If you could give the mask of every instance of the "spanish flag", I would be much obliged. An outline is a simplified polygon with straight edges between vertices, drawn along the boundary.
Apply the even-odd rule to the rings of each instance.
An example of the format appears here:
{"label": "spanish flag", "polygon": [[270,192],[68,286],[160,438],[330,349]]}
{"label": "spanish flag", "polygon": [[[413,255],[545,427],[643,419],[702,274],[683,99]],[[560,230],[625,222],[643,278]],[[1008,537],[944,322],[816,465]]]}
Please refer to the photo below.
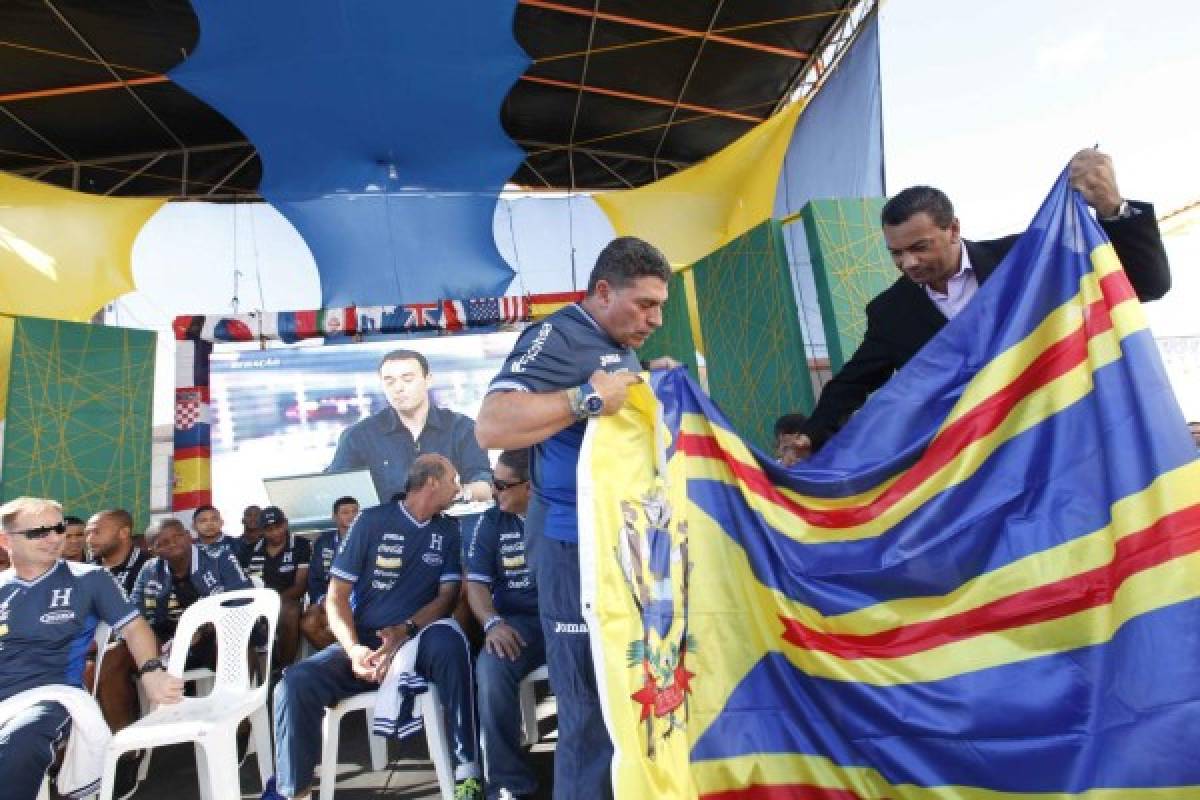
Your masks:
{"label": "spanish flag", "polygon": [[1111,246],[1063,175],[1028,230],[967,308],[881,390],[813,460],[789,471],[746,443],[682,370],[657,374],[634,391],[623,413],[590,424],[579,467],[583,593],[606,717],[615,746],[613,781],[618,798],[878,800],[1176,799],[1200,797],[1200,466],[1135,296]]}

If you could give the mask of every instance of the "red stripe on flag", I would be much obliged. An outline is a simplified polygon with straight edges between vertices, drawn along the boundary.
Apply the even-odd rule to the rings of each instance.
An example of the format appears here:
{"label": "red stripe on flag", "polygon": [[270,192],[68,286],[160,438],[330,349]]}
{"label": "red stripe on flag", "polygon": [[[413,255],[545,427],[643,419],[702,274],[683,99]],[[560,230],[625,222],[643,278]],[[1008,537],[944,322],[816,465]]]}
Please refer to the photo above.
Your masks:
{"label": "red stripe on flag", "polygon": [[897,658],[985,634],[1048,621],[1111,603],[1119,587],[1133,575],[1200,550],[1200,504],[1160,518],[1151,526],[1117,541],[1112,562],[1083,573],[1014,594],[973,609],[941,619],[916,623],[868,635],[829,634],[814,630],[795,619],[781,618],[785,629],[783,638],[797,647],[829,653],[844,659]]}
{"label": "red stripe on flag", "polygon": [[769,785],[756,784],[745,787],[701,794],[699,800],[864,800],[863,796],[850,789],[830,788],[804,784],[781,784]]}
{"label": "red stripe on flag", "polygon": [[204,458],[206,459],[211,457],[211,448],[208,446],[195,446],[175,449],[173,458],[176,463],[186,460],[197,458]]}
{"label": "red stripe on flag", "polygon": [[172,498],[172,510],[177,511],[188,510],[212,503],[212,494],[211,490],[201,490],[174,494]]}
{"label": "red stripe on flag", "polygon": [[819,510],[806,508],[781,494],[761,468],[740,462],[724,451],[714,437],[683,433],[678,438],[677,447],[687,454],[724,460],[729,468],[748,489],[816,526],[832,529],[850,527],[870,522],[897,503],[973,443],[985,437],[998,427],[1016,405],[1028,395],[1057,379],[1086,360],[1088,340],[1111,329],[1112,322],[1107,305],[1102,299],[1085,307],[1083,326],[1048,347],[1014,380],[953,423],[934,439],[920,459],[895,482],[870,503],[841,509]]}
{"label": "red stripe on flag", "polygon": [[1136,294],[1123,269],[1104,276],[1099,282],[1101,292],[1108,307],[1113,308],[1125,301],[1135,298]]}
{"label": "red stripe on flag", "polygon": [[534,294],[529,296],[529,301],[534,304],[565,303],[571,303],[581,301],[585,295],[585,291],[569,291],[567,292],[548,293]]}

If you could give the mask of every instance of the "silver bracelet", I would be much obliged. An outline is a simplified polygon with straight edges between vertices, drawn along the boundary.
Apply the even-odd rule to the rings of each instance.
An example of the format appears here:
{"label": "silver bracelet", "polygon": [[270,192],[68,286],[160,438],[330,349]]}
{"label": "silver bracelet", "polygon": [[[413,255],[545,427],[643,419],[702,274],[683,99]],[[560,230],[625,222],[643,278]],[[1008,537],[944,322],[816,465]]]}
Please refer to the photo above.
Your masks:
{"label": "silver bracelet", "polygon": [[504,621],[503,617],[498,614],[495,614],[484,623],[483,628],[485,635]]}

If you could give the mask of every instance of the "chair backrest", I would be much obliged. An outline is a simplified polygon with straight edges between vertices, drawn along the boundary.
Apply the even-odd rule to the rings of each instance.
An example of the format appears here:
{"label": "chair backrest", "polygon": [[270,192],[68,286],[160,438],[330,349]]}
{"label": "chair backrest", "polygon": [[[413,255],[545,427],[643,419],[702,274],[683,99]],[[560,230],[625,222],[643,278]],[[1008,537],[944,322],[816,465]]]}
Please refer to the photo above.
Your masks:
{"label": "chair backrest", "polygon": [[100,682],[100,673],[111,631],[111,626],[102,620],[98,620],[93,639],[96,646],[96,655],[91,693],[95,698]]}
{"label": "chair backrest", "polygon": [[[267,661],[269,665],[279,615],[280,603],[279,595],[271,589],[241,589],[202,598],[186,609],[178,624],[174,639],[177,644],[190,644],[198,628],[206,624],[212,624],[216,630],[217,648],[216,675],[212,693],[231,692],[243,693],[251,687],[247,653],[253,631],[260,617],[267,620],[266,640]],[[171,674],[182,677],[187,657],[188,646],[172,646],[168,670]]]}

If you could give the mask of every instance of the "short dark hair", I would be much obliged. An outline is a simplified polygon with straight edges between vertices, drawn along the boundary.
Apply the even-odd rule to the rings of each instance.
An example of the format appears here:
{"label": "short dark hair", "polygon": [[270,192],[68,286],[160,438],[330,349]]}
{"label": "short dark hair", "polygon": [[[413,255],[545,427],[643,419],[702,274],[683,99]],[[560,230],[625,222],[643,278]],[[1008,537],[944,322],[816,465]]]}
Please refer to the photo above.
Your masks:
{"label": "short dark hair", "polygon": [[80,518],[76,516],[71,515],[67,515],[63,517],[63,521],[65,525],[85,525],[84,521]]}
{"label": "short dark hair", "polygon": [[206,504],[200,506],[195,509],[192,516],[193,522],[196,520],[199,514],[209,511],[214,511],[219,513],[218,509],[214,506],[210,504]]}
{"label": "short dark hair", "polygon": [[653,245],[637,237],[624,236],[613,239],[599,254],[588,281],[587,294],[593,294],[599,281],[604,280],[614,288],[625,288],[641,277],[654,277],[668,283],[673,272],[665,256]]}
{"label": "short dark hair", "polygon": [[424,487],[429,481],[435,479],[439,480],[445,477],[447,473],[447,463],[445,459],[434,454],[424,454],[414,461],[407,476],[404,490],[406,494]]}
{"label": "short dark hair", "polygon": [[789,413],[781,416],[774,422],[774,436],[777,438],[782,435],[787,434],[792,435],[805,433],[805,426],[808,421],[808,417],[801,413]]}
{"label": "short dark hair", "polygon": [[186,527],[178,518],[168,517],[161,520],[153,527],[153,531],[151,535],[151,541],[155,541],[165,530],[169,528],[178,530],[185,535],[189,535]]}
{"label": "short dark hair", "polygon": [[132,535],[140,535],[133,532],[133,527],[134,521],[130,512],[124,509],[116,508],[118,509],[108,509],[98,512],[95,516],[106,518],[112,518],[117,522],[118,528],[125,527],[129,528]]}
{"label": "short dark hair", "polygon": [[530,480],[530,452],[528,448],[521,449],[507,450],[502,452],[498,458],[498,463],[504,465],[515,472],[518,479],[522,481]]}
{"label": "short dark hair", "polygon": [[429,375],[430,371],[430,367],[428,361],[424,355],[414,350],[402,349],[398,349],[389,352],[384,355],[379,363],[378,370],[381,371],[384,364],[392,361],[413,360],[417,361],[421,368],[424,375]]}
{"label": "short dark hair", "polygon": [[881,212],[881,223],[886,226],[894,226],[902,224],[918,213],[927,213],[936,226],[943,229],[949,228],[955,217],[954,209],[947,195],[939,189],[922,185],[905,188],[886,202]]}
{"label": "short dark hair", "polygon": [[355,505],[359,505],[357,499],[351,496],[342,496],[335,500],[332,507],[333,514],[337,514],[341,507],[352,504]]}

